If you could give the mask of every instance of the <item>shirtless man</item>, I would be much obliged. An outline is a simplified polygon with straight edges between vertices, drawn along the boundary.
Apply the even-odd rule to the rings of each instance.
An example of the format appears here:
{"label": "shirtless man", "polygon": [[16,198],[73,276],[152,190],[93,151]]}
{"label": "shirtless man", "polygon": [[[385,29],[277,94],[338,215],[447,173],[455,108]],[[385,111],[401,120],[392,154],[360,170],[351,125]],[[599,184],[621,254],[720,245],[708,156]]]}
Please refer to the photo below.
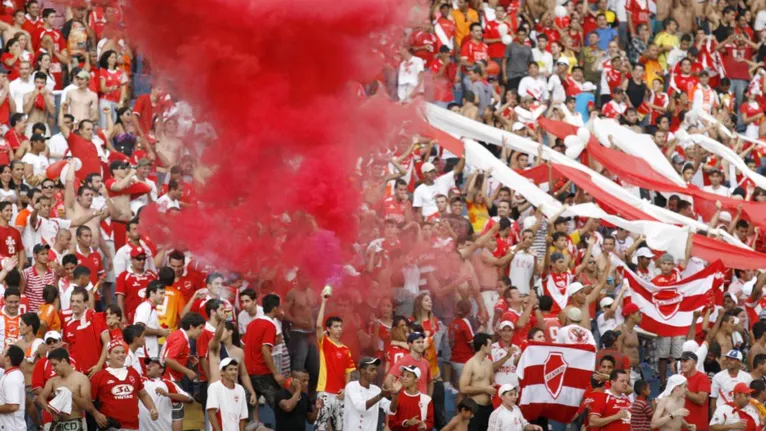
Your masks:
{"label": "shirtless man", "polygon": [[[90,219],[84,224],[91,229],[91,232],[101,232],[100,222],[106,215],[106,208],[98,211],[92,207],[93,198],[96,192],[92,188],[85,186],[80,187],[77,191],[77,196],[75,197],[74,185],[75,183],[75,175],[74,162],[70,159],[65,187],[64,200],[66,212],[66,218],[70,220],[79,219],[86,216]],[[70,229],[73,235],[75,235],[76,227]],[[100,239],[102,235],[98,235]]]}
{"label": "shirtless man", "polygon": [[67,112],[64,106],[62,106],[62,112],[71,114],[75,118],[75,122],[78,123],[85,119],[96,121],[98,118],[98,98],[97,94],[90,90],[88,86],[90,78],[90,74],[85,70],[81,70],[75,75],[74,79],[77,89],[70,90],[67,94],[65,102],[69,108]]}
{"label": "shirtless man", "polygon": [[642,316],[638,307],[633,303],[627,303],[621,311],[625,321],[615,329],[620,333],[615,345],[617,350],[629,358],[631,367],[630,374],[631,385],[641,378],[639,366],[640,364],[638,335],[635,328],[641,321]]}
{"label": "shirtless man", "polygon": [[678,31],[683,34],[692,33],[695,29],[695,17],[704,15],[705,2],[694,2],[694,5],[691,0],[674,0],[671,17],[677,21],[678,25]]}
{"label": "shirtless man", "polygon": [[669,377],[666,388],[658,397],[659,401],[657,407],[651,420],[651,428],[661,431],[680,431],[682,427],[692,431],[696,430],[695,424],[688,424],[684,418],[688,416],[690,412],[684,408],[686,391],[687,391],[687,379],[683,376],[677,374]]}
{"label": "shirtless man", "polygon": [[[45,386],[40,395],[36,399],[37,404],[44,410],[51,414],[54,420],[59,423],[62,429],[77,431],[83,430],[82,411],[95,412],[96,410],[91,401],[91,389],[89,380],[85,375],[75,370],[71,363],[67,350],[63,348],[57,348],[48,353],[48,359],[57,375],[46,382]],[[64,386],[71,392],[73,404],[71,413],[58,412],[47,403],[56,395],[56,390]]]}
{"label": "shirtless man", "polygon": [[466,363],[460,378],[459,387],[461,395],[469,397],[477,403],[477,409],[469,424],[469,430],[488,430],[490,416],[493,411],[492,397],[496,394],[496,390],[493,386],[494,374],[493,363],[490,357],[491,349],[491,335],[484,333],[478,333],[474,336],[473,345],[475,353]]}
{"label": "shirtless man", "polygon": [[157,167],[157,172],[168,173],[172,166],[176,165],[180,157],[183,146],[182,142],[178,137],[178,121],[176,117],[171,117],[166,120],[157,122],[156,135],[158,141],[156,145],[156,154],[160,162]]}
{"label": "shirtless man", "polygon": [[720,329],[718,331],[715,335],[715,339],[721,348],[721,356],[720,360],[723,360],[725,353],[733,349],[732,335],[735,330],[735,316],[725,314],[721,321]]}
{"label": "shirtless man", "polygon": [[[49,116],[55,115],[55,105],[52,92],[46,86],[47,78],[44,73],[38,72],[34,74],[34,90],[28,93],[23,96],[23,112],[28,115],[28,124],[40,123],[47,124]],[[42,106],[39,105],[38,96],[42,96],[43,102]]]}
{"label": "shirtless man", "polygon": [[304,369],[308,371],[311,379],[310,388],[312,394],[316,387],[316,381],[319,371],[319,354],[315,339],[315,321],[313,315],[313,309],[315,301],[315,294],[310,287],[310,280],[298,270],[297,276],[297,286],[288,291],[285,298],[286,304],[284,308],[285,320],[291,323],[291,335],[289,341],[288,349],[291,353],[291,369]]}
{"label": "shirtless man", "polygon": [[23,30],[22,26],[26,20],[23,9],[19,9],[14,12],[12,24],[8,24],[4,22],[0,23],[0,28],[3,32],[2,34],[3,40],[7,43],[19,33],[27,35],[28,45],[22,48],[32,52],[31,43],[31,37],[27,31]]}

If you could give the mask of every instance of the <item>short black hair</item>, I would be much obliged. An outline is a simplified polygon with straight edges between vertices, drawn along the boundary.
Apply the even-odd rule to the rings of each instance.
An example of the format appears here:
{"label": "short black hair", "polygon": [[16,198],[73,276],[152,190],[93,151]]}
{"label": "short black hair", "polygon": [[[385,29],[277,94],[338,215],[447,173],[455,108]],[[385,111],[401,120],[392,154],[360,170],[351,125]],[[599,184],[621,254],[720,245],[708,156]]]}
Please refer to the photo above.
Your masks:
{"label": "short black hair", "polygon": [[473,346],[474,352],[478,352],[482,347],[486,346],[487,342],[492,340],[490,335],[486,333],[481,332],[474,335]]}
{"label": "short black hair", "polygon": [[239,293],[239,297],[247,296],[248,297],[254,302],[257,298],[257,294],[253,289],[247,288]]}
{"label": "short black hair", "polygon": [[72,292],[70,296],[70,298],[75,295],[78,295],[82,296],[84,302],[87,302],[89,299],[89,295],[88,291],[84,288],[80,287],[75,287]]}
{"label": "short black hair", "polygon": [[621,369],[615,369],[611,372],[610,377],[610,381],[616,381],[619,377],[621,375],[627,375],[627,373],[625,370]]}
{"label": "short black hair", "polygon": [[91,275],[91,270],[88,268],[84,266],[80,265],[75,268],[73,272],[73,278],[77,279],[78,278],[83,276],[87,276],[90,277]]}
{"label": "short black hair", "polygon": [[203,316],[196,312],[190,312],[183,317],[180,322],[180,327],[185,330],[188,330],[194,327],[204,326],[206,322]]}
{"label": "short black hair", "polygon": [[118,304],[109,304],[105,309],[105,311],[109,311],[110,313],[115,315],[119,318],[121,319],[123,315],[122,310],[119,306]]}
{"label": "short black hair", "polygon": [[472,413],[476,413],[478,409],[478,405],[477,404],[473,399],[469,398],[465,398],[458,404],[457,409],[458,412],[463,411],[471,411]]}
{"label": "short black hair", "polygon": [[754,338],[756,340],[762,339],[761,338],[766,331],[766,323],[762,322],[763,321],[759,321],[754,324],[752,329]]}
{"label": "short black hair", "polygon": [[143,325],[139,325],[130,325],[124,328],[122,331],[124,341],[128,344],[131,344],[134,340],[142,335],[145,331],[145,327]]}
{"label": "short black hair", "polygon": [[645,380],[641,379],[637,381],[636,381],[634,385],[634,393],[636,394],[640,394],[645,388],[649,386],[648,382]]}
{"label": "short black hair", "polygon": [[611,355],[604,355],[599,361],[599,366],[604,360],[611,362],[613,367],[616,365],[616,361],[614,357]]}
{"label": "short black hair", "polygon": [[65,255],[64,255],[62,259],[62,266],[68,264],[78,265],[78,260],[76,256],[76,255],[70,253]]}
{"label": "short black hair", "polygon": [[325,323],[325,327],[329,329],[330,328],[331,328],[333,324],[337,322],[342,324],[344,322],[343,321],[340,317],[336,316],[332,316],[328,318],[327,318]]}
{"label": "short black hair", "polygon": [[6,299],[10,296],[16,296],[20,297],[21,295],[20,291],[18,288],[14,287],[10,287],[5,290],[4,294],[4,298],[6,298]]}
{"label": "short black hair", "polygon": [[158,272],[158,280],[162,282],[167,288],[173,285],[175,280],[175,271],[171,268],[167,266],[163,266],[165,267],[160,268]]}
{"label": "short black hair", "polygon": [[208,300],[205,304],[205,312],[209,318],[210,317],[211,317],[214,311],[216,310],[224,304],[221,300],[213,298],[213,299]]}
{"label": "short black hair", "polygon": [[29,312],[21,315],[20,318],[27,326],[32,326],[33,334],[37,334],[39,330],[40,326],[40,319],[37,313],[33,312]]}
{"label": "short black hair", "polygon": [[280,306],[280,297],[275,294],[267,294],[263,299],[262,304],[263,312],[266,314],[270,313],[274,309]]}
{"label": "short black hair", "polygon": [[149,298],[151,294],[161,289],[163,290],[167,287],[166,286],[162,281],[156,280],[152,280],[147,286],[145,290],[145,298]]}
{"label": "short black hair", "polygon": [[24,359],[25,355],[24,351],[19,346],[15,345],[11,345],[7,348],[5,356],[9,357],[12,366],[17,367],[21,364]]}
{"label": "short black hair", "polygon": [[48,360],[66,361],[68,363],[72,363],[68,352],[66,348],[61,347],[52,350],[48,352],[47,357]]}

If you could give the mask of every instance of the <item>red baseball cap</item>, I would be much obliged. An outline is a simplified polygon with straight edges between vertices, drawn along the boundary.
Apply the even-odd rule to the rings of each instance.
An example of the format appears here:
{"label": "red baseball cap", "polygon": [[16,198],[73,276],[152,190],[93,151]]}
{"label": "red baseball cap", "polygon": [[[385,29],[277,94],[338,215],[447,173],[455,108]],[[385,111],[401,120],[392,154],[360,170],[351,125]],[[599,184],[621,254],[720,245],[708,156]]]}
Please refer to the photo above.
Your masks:
{"label": "red baseball cap", "polygon": [[636,312],[640,311],[639,307],[634,303],[631,302],[623,306],[622,313],[622,317],[626,317]]}
{"label": "red baseball cap", "polygon": [[746,383],[741,382],[734,386],[733,392],[736,393],[750,394],[751,393],[755,391],[749,387]]}
{"label": "red baseball cap", "polygon": [[141,246],[131,247],[130,258],[135,258],[142,255],[146,255],[147,254],[145,250]]}

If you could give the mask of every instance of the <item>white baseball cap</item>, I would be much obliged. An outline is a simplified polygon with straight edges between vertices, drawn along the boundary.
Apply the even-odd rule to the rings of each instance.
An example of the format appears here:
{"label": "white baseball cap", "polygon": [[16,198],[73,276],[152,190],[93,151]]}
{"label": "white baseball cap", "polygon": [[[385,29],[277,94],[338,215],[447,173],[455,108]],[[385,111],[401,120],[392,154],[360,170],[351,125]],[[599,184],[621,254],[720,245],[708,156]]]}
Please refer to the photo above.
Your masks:
{"label": "white baseball cap", "polygon": [[425,173],[427,172],[431,172],[436,170],[435,165],[429,162],[426,162],[422,164],[421,168],[421,172]]}
{"label": "white baseball cap", "polygon": [[504,320],[499,323],[498,327],[501,329],[505,327],[510,327],[511,329],[515,329],[515,326],[513,322],[508,320]]}
{"label": "white baseball cap", "polygon": [[407,371],[412,373],[415,374],[415,375],[418,380],[421,376],[421,372],[419,368],[415,366],[401,366],[400,369],[402,371]]}
{"label": "white baseball cap", "polygon": [[585,287],[582,283],[578,282],[572,282],[567,288],[566,292],[569,297],[573,296]]}
{"label": "white baseball cap", "polygon": [[499,389],[498,390],[498,395],[501,396],[504,394],[517,388],[519,386],[515,383],[508,383],[501,385]]}
{"label": "white baseball cap", "polygon": [[608,296],[603,298],[602,298],[600,302],[599,301],[600,306],[602,309],[610,307],[614,302],[614,299]]}
{"label": "white baseball cap", "polygon": [[638,257],[652,258],[655,256],[654,255],[650,249],[646,247],[642,247],[637,250],[636,255]]}

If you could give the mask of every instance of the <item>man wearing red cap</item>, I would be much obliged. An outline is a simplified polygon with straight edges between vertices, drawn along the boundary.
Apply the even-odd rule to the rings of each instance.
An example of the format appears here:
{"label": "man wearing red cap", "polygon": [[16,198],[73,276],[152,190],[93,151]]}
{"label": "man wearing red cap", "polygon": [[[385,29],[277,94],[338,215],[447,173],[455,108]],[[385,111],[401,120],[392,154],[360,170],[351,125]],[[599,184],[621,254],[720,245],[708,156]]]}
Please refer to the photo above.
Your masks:
{"label": "man wearing red cap", "polygon": [[621,313],[625,321],[615,329],[620,333],[615,344],[616,349],[622,354],[629,358],[631,367],[630,373],[631,385],[641,378],[640,366],[639,346],[638,337],[635,328],[641,321],[641,314],[639,308],[636,304],[631,302],[624,305]]}
{"label": "man wearing red cap", "polygon": [[754,416],[744,409],[750,404],[750,394],[754,391],[746,384],[741,382],[736,384],[733,390],[733,401],[719,404],[716,409],[710,422],[710,431],[717,431],[740,430],[751,431],[755,431],[760,425],[760,421],[756,413]]}
{"label": "man wearing red cap", "polygon": [[145,270],[145,264],[148,257],[144,248],[140,246],[132,247],[130,254],[131,263],[127,270],[118,275],[116,283],[116,287],[117,303],[123,311],[123,315],[124,323],[132,321],[137,307],[143,300],[145,296],[145,290],[151,280],[158,278],[154,272]]}

